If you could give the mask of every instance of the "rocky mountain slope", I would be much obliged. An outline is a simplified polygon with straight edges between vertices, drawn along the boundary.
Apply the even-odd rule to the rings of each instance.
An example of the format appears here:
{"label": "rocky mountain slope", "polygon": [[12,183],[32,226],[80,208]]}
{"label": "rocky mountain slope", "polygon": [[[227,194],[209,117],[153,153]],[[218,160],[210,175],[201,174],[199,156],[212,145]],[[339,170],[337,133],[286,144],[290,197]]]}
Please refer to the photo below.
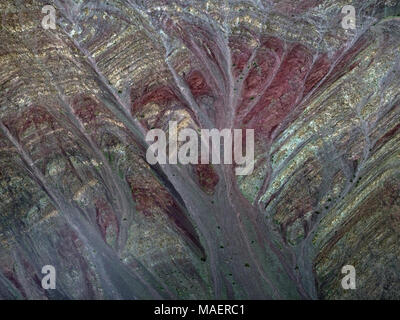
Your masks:
{"label": "rocky mountain slope", "polygon": [[[207,299],[218,298],[285,299],[400,299],[400,169],[400,4],[396,1],[235,0],[215,1],[146,0],[7,1],[1,1],[0,82],[0,295],[2,299]],[[167,130],[169,121],[177,121],[179,129],[255,129],[255,168],[251,175],[236,176],[235,165],[150,165],[146,160],[146,131],[156,128]],[[43,265],[53,265],[57,271],[57,289],[45,291],[41,285]],[[353,265],[357,273],[357,290],[342,290],[343,265]],[[56,9],[56,29],[43,29],[41,8],[49,3]],[[350,4],[356,8],[356,29],[343,29],[341,8]]]}

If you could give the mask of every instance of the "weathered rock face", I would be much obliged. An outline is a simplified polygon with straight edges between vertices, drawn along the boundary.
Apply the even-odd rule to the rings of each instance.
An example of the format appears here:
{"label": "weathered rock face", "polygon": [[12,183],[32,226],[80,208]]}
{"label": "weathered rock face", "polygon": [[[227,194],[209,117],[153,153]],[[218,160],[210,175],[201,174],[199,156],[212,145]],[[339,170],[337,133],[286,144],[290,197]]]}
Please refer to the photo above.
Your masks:
{"label": "weathered rock face", "polygon": [[[400,169],[400,38],[399,3],[395,1],[352,1],[356,9],[357,28],[346,30],[340,26],[346,1],[168,1],[63,1],[2,1],[0,72],[0,297],[29,299],[214,298],[252,298],[331,299],[400,298]],[[179,128],[255,129],[255,169],[249,176],[235,176],[234,165],[151,165],[146,162],[146,132],[154,127],[167,131],[169,121],[176,121]],[[41,285],[43,265],[53,265],[57,271],[57,289],[45,291]],[[357,290],[342,290],[342,266],[355,266]],[[57,29],[43,29],[41,8],[50,3],[56,10]]]}

